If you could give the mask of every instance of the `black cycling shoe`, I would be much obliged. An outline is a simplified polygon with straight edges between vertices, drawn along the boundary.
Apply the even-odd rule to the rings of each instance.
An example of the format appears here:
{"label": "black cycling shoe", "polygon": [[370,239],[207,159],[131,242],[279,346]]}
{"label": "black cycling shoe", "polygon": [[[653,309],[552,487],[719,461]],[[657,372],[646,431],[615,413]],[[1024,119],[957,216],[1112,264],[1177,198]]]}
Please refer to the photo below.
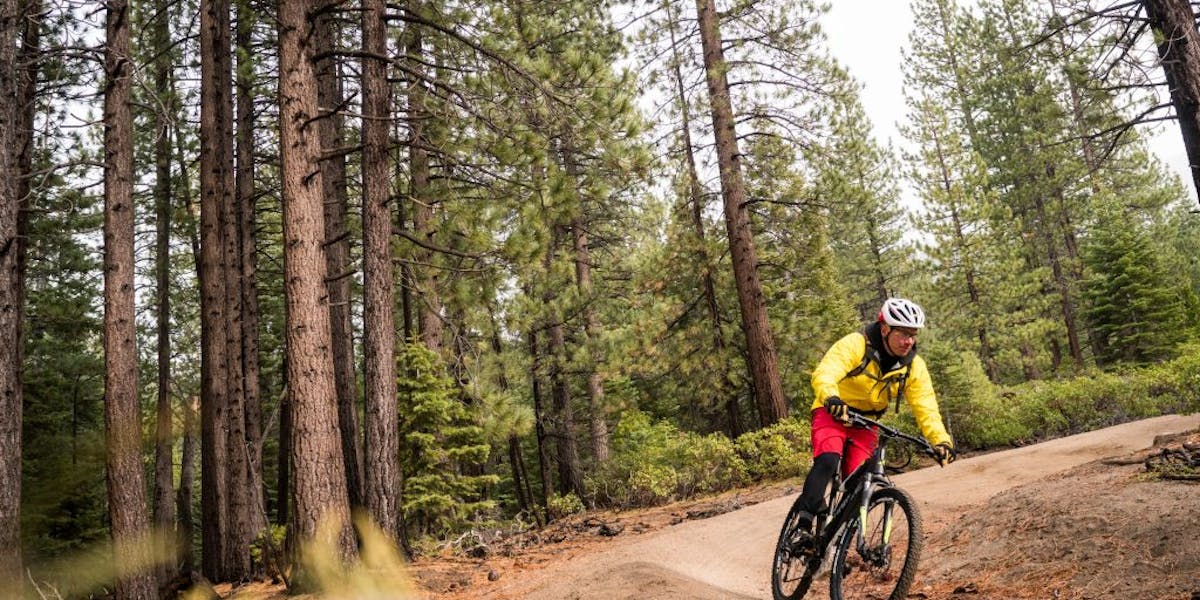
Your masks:
{"label": "black cycling shoe", "polygon": [[791,541],[788,551],[791,556],[796,557],[803,557],[810,556],[815,550],[814,546],[813,523],[814,517],[811,513],[805,512],[798,513],[797,527],[791,536]]}
{"label": "black cycling shoe", "polygon": [[811,534],[813,531],[813,525],[815,517],[811,512],[801,510],[797,515],[797,525],[800,530],[806,533]]}

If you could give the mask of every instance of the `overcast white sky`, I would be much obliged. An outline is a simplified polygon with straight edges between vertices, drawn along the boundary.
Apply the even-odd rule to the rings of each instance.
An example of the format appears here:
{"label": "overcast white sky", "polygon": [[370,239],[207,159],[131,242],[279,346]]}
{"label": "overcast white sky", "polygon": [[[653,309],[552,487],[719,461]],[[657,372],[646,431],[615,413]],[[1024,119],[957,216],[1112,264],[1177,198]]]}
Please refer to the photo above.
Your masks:
{"label": "overcast white sky", "polygon": [[[877,138],[882,144],[890,139],[898,146],[903,142],[896,125],[905,118],[907,108],[904,104],[901,49],[907,45],[907,38],[912,26],[912,17],[908,0],[831,0],[832,8],[821,21],[833,54],[865,88],[862,97],[863,104],[873,123]],[[1151,135],[1151,149],[1182,178],[1186,189],[1192,193],[1186,159],[1178,127],[1173,121],[1158,125],[1155,132],[1143,131]]]}

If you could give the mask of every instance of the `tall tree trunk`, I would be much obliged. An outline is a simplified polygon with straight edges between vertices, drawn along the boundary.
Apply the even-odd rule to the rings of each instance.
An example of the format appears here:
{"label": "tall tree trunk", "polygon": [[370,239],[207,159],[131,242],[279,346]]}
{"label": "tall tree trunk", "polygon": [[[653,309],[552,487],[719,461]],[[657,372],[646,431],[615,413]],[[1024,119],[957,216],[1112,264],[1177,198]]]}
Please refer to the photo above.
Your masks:
{"label": "tall tree trunk", "polygon": [[1144,4],[1149,22],[1156,35],[1158,53],[1176,113],[1195,189],[1200,197],[1200,33],[1196,29],[1194,10],[1189,2],[1182,0],[1146,0]]}
{"label": "tall tree trunk", "polygon": [[[1056,221],[1048,214],[1043,197],[1038,193],[1034,199],[1037,221],[1036,225],[1038,234],[1046,248],[1046,259],[1051,269],[1055,290],[1058,296],[1063,322],[1067,332],[1069,351],[1076,367],[1083,367],[1082,347],[1080,342],[1076,312],[1070,277],[1063,265],[1063,260],[1054,236],[1047,229]],[[1048,177],[1053,177],[1053,166],[1047,164],[1046,169]]]}
{"label": "tall tree trunk", "polygon": [[[193,539],[195,524],[193,512],[196,455],[200,452],[198,435],[200,435],[203,405],[200,395],[181,400],[183,417],[183,444],[181,453],[180,482],[176,505],[179,527],[178,543],[180,548],[181,572],[190,574],[194,569]],[[188,233],[196,273],[202,273],[202,252],[199,233],[194,219],[188,219]],[[188,181],[187,161],[183,159],[187,147],[181,128],[174,128],[175,140],[176,163],[180,169],[181,180]],[[189,185],[180,186],[181,203],[191,213],[194,209]],[[174,113],[179,108],[177,104],[173,106]],[[202,374],[204,368],[202,360]]]}
{"label": "tall tree trunk", "polygon": [[[410,270],[413,277],[412,282],[418,297],[417,320],[421,341],[432,351],[441,355],[443,344],[442,302],[440,296],[438,272],[433,264],[433,254],[429,247],[436,233],[433,205],[434,201],[430,188],[430,171],[428,127],[429,113],[426,106],[427,99],[421,25],[410,23],[407,29],[406,53],[408,85],[408,113],[410,168],[409,201],[412,207],[413,233],[425,246],[419,244],[414,247]],[[415,14],[421,14],[422,4],[419,0],[407,0],[408,10]]]}
{"label": "tall tree trunk", "polygon": [[[222,183],[228,187],[228,192],[222,195],[224,202],[221,213],[225,286],[225,325],[224,329],[227,357],[227,462],[228,491],[226,513],[228,536],[224,550],[227,579],[237,582],[248,580],[253,575],[250,549],[260,530],[257,525],[261,522],[258,505],[260,484],[251,476],[252,466],[251,451],[247,442],[246,367],[244,339],[245,321],[243,266],[243,238],[241,193],[248,185],[245,177],[254,175],[252,169],[242,174],[241,169],[253,161],[246,155],[238,154],[237,171],[233,169],[235,150],[245,152],[245,135],[253,135],[253,128],[243,131],[247,123],[241,119],[251,120],[249,107],[238,103],[238,135],[236,140],[230,137],[223,143],[226,164],[230,165],[230,175]],[[235,118],[232,94],[224,94],[222,113]],[[231,57],[222,61],[220,71],[232,75]],[[223,12],[225,35],[229,34],[228,9]],[[246,74],[239,75],[239,94],[241,81]],[[227,42],[221,48],[229,47]]]}
{"label": "tall tree trunk", "polygon": [[787,409],[778,370],[776,352],[759,275],[738,145],[733,111],[726,74],[727,66],[724,56],[714,0],[697,0],[697,8],[714,132],[727,228],[736,285],[747,344],[749,363],[761,426],[767,426],[787,416]]}
{"label": "tall tree trunk", "polygon": [[517,495],[519,511],[534,516],[540,526],[541,518],[537,511],[533,510],[533,499],[520,447],[520,438],[515,434],[509,434],[507,443],[508,456],[511,468],[514,486]]}
{"label": "tall tree trunk", "polygon": [[[557,310],[552,312],[548,329],[549,338],[547,349],[549,360],[549,376],[551,388],[553,434],[556,444],[556,459],[559,477],[559,494],[573,493],[580,498],[584,498],[583,479],[576,446],[574,414],[566,371],[567,354],[562,316]],[[544,268],[547,276],[551,278],[554,254],[565,232],[563,226],[551,225],[553,229],[544,260]],[[546,306],[553,306],[556,295],[552,285],[548,285],[543,299]]]}
{"label": "tall tree trunk", "polygon": [[566,353],[564,329],[562,323],[554,323],[549,330],[549,342],[551,393],[555,425],[554,434],[556,439],[557,459],[559,475],[559,490],[562,495],[573,493],[580,498],[584,498],[583,481],[575,437],[574,413],[565,371]]}
{"label": "tall tree trunk", "polygon": [[[234,203],[238,228],[238,270],[240,277],[238,288],[241,295],[241,360],[245,438],[247,457],[247,476],[245,493],[249,496],[249,530],[253,540],[268,527],[265,504],[266,490],[263,479],[263,434],[259,358],[256,232],[256,215],[258,195],[255,190],[256,158],[254,148],[256,127],[254,114],[255,76],[247,69],[239,68],[237,72],[237,124],[236,153],[237,167],[234,184]],[[252,38],[254,11],[248,0],[239,0],[236,40],[240,55],[247,56],[253,51]]]}
{"label": "tall tree trunk", "polygon": [[200,23],[201,78],[200,159],[201,222],[200,226],[201,260],[199,278],[201,286],[201,485],[202,571],[208,578],[218,581],[227,579],[226,555],[229,527],[226,514],[229,493],[227,468],[228,462],[228,349],[226,339],[226,283],[224,269],[224,233],[222,208],[227,205],[226,195],[230,190],[232,165],[229,154],[232,115],[228,114],[230,87],[229,58],[229,0],[201,0]]}
{"label": "tall tree trunk", "polygon": [[[401,315],[401,343],[413,342],[416,329],[412,306],[412,273],[409,263],[405,261],[399,265],[399,308]],[[399,200],[396,204],[395,225],[396,229],[402,231],[407,228],[407,203]],[[402,182],[405,178],[404,163],[401,159],[401,151],[398,145],[393,160],[393,180]],[[401,126],[399,119],[393,119],[395,129],[392,133],[396,139],[401,139]]]}
{"label": "tall tree trunk", "polygon": [[18,0],[0,0],[0,338],[6,341],[0,345],[0,597],[21,597],[23,579],[20,528],[22,400],[21,374],[23,295],[21,255],[24,242],[19,233],[23,199],[22,186],[26,174],[21,170],[21,153],[26,150],[31,133],[23,117],[32,98],[23,98],[22,80],[27,76],[18,60],[19,38],[25,21]]}
{"label": "tall tree trunk", "polygon": [[549,507],[550,488],[553,484],[550,467],[552,459],[550,453],[546,422],[548,418],[544,408],[542,386],[541,361],[538,345],[536,332],[530,331],[529,336],[529,349],[531,357],[531,388],[539,462],[539,472],[542,485],[540,502],[542,507]]}
{"label": "tall tree trunk", "polygon": [[[227,450],[228,490],[226,516],[229,529],[225,557],[227,579],[236,582],[248,580],[251,575],[250,549],[257,532],[252,530],[254,490],[249,478],[250,460],[246,442],[245,388],[242,334],[243,328],[242,283],[239,212],[234,193],[236,177],[231,166],[228,182],[229,192],[223,195],[222,222],[223,275],[225,279],[225,325],[223,329],[227,359]],[[233,116],[232,95],[227,93],[229,104],[224,113]],[[232,164],[233,138],[226,143],[230,153],[229,164]]]}
{"label": "tall tree trunk", "polygon": [[315,541],[333,548],[347,561],[355,555],[336,406],[329,313],[323,303],[327,273],[323,245],[322,176],[319,168],[320,134],[312,125],[319,113],[316,78],[313,69],[308,15],[318,6],[311,0],[295,0],[279,4],[279,62],[280,150],[283,205],[283,228],[288,392],[293,403],[292,461],[294,470],[295,528],[289,532],[299,541]]}
{"label": "tall tree trunk", "polygon": [[137,362],[134,284],[133,132],[131,106],[129,6],[122,0],[111,0],[107,5],[104,112],[105,145],[104,291],[105,422],[107,483],[114,558],[118,575],[115,595],[117,599],[154,599],[157,595],[150,568],[149,526],[141,456],[140,414],[137,384]]}
{"label": "tall tree trunk", "polygon": [[157,375],[157,407],[156,422],[154,525],[164,545],[157,549],[163,561],[157,575],[159,587],[163,587],[174,574],[177,543],[170,534],[175,530],[173,471],[173,430],[170,388],[171,376],[170,314],[170,246],[172,199],[171,163],[173,151],[169,116],[165,107],[171,106],[171,63],[169,50],[170,38],[168,13],[165,1],[158,1],[152,26],[153,44],[157,55],[154,65],[154,86],[161,110],[154,113],[156,133],[154,154],[156,167],[155,183],[156,235]]}
{"label": "tall tree trunk", "polygon": [[390,241],[391,227],[389,192],[388,120],[391,100],[390,86],[387,80],[387,37],[385,3],[381,0],[364,0],[362,19],[364,58],[362,62],[363,112],[363,284],[365,388],[365,503],[372,518],[389,536],[397,536],[399,529],[399,508],[396,501],[399,484],[398,454],[399,450],[395,362],[394,276]]}
{"label": "tall tree trunk", "polygon": [[291,441],[294,430],[292,412],[292,404],[288,397],[290,394],[284,393],[280,400],[280,417],[277,454],[276,500],[275,523],[279,525],[289,525],[291,517],[290,501],[293,494],[292,486],[291,465]]}
{"label": "tall tree trunk", "polygon": [[194,529],[194,522],[192,510],[194,493],[195,463],[197,451],[197,420],[200,403],[199,397],[193,396],[181,400],[183,413],[182,434],[183,439],[181,455],[180,476],[180,483],[176,499],[176,508],[179,526],[177,538],[178,552],[182,573],[190,573],[193,568],[192,538]]}
{"label": "tall tree trunk", "polygon": [[[534,501],[529,479],[522,456],[519,436],[515,433],[510,433],[507,440],[508,454],[513,482],[513,486],[517,494],[519,510],[534,517],[539,526],[543,523],[540,513],[534,509]],[[488,312],[491,329],[489,340],[490,346],[494,356],[501,356],[503,350],[498,323],[496,321],[494,308],[489,301]],[[509,381],[501,370],[497,375],[497,385],[500,390],[509,391]]]}
{"label": "tall tree trunk", "polygon": [[356,507],[363,506],[363,467],[361,457],[357,404],[358,392],[353,349],[353,334],[350,285],[351,281],[350,236],[347,226],[348,198],[345,155],[342,151],[343,96],[340,64],[335,55],[338,28],[333,4],[327,4],[314,18],[314,51],[320,116],[318,129],[325,158],[320,165],[323,183],[325,247],[328,277],[327,281],[335,380],[338,402],[338,415],[343,451],[343,459],[351,505]]}
{"label": "tall tree trunk", "polygon": [[[578,214],[571,223],[575,256],[576,283],[583,302],[582,310],[585,337],[593,345],[598,344],[599,326],[592,303],[594,301],[588,236],[585,218],[587,212],[581,184],[581,177],[574,149],[568,141],[563,151],[563,159],[568,176],[577,190],[577,198],[579,203]],[[607,461],[609,454],[609,441],[602,375],[599,370],[600,354],[593,349],[589,353],[590,363],[587,367],[588,415],[591,446],[594,459],[598,464]]]}
{"label": "tall tree trunk", "polygon": [[[986,325],[981,319],[983,312],[983,304],[979,287],[976,281],[977,273],[976,265],[971,261],[961,266],[965,273],[965,278],[973,319],[976,323],[976,333],[980,343],[979,356],[991,382],[999,382],[1000,373],[992,351]],[[965,223],[958,203],[953,203],[950,207],[954,239],[959,253],[965,256],[969,251]],[[941,132],[932,130],[939,160],[942,191],[950,198],[953,193],[955,182],[949,167],[944,160],[945,156],[942,143]]]}
{"label": "tall tree trunk", "polygon": [[[701,282],[713,338],[714,353],[720,357],[726,357],[726,345],[714,283],[713,268],[707,249],[705,229],[702,212],[704,204],[703,191],[698,173],[694,145],[691,134],[692,119],[682,72],[682,57],[678,49],[675,25],[678,21],[672,14],[669,19],[672,24],[670,31],[673,60],[672,70],[681,116],[680,130],[687,169],[688,193],[688,202],[693,230],[696,235],[700,261],[702,265]],[[729,374],[729,369],[721,366],[721,378],[719,388],[715,390],[712,404],[716,406],[724,399],[727,422],[726,431],[732,439],[744,433],[740,416],[739,396]],[[668,11],[672,10],[675,3],[668,3]]]}

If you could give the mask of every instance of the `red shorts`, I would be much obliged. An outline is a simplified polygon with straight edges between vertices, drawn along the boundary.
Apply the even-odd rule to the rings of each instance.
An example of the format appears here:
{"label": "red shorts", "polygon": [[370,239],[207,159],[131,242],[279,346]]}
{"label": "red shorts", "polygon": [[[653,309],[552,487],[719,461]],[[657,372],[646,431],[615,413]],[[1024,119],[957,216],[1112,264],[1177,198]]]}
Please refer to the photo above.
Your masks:
{"label": "red shorts", "polygon": [[850,427],[833,418],[825,408],[819,408],[812,411],[811,437],[814,457],[830,452],[842,456],[841,471],[843,478],[848,477],[851,472],[869,458],[877,443],[878,437],[876,430],[857,427]]}

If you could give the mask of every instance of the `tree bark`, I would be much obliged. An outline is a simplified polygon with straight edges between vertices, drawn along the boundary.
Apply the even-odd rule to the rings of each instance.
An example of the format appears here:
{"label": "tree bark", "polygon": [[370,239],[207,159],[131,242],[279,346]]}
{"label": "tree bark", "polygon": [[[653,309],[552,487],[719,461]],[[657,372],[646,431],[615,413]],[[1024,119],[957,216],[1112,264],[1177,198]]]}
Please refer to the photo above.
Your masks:
{"label": "tree bark", "polygon": [[[593,296],[589,242],[585,218],[587,213],[583,193],[576,193],[579,204],[578,215],[571,223],[575,256],[576,283],[581,295],[585,337],[592,343],[598,343],[599,324],[592,306]],[[589,355],[590,363],[587,367],[588,415],[591,446],[594,460],[599,464],[607,461],[609,454],[609,439],[604,398],[603,379],[599,369],[600,355],[593,350]],[[565,168],[569,177],[578,191],[580,188],[580,173],[574,149],[568,142],[563,153]]]}
{"label": "tree bark", "polygon": [[353,346],[353,333],[350,286],[351,282],[350,241],[347,226],[348,198],[345,155],[341,152],[343,123],[342,112],[343,97],[341,69],[335,54],[335,40],[339,31],[332,5],[328,5],[314,17],[314,51],[320,115],[318,128],[325,159],[321,161],[328,290],[335,382],[338,401],[338,414],[347,484],[352,507],[364,506],[363,489],[363,469],[357,405],[358,393]]}
{"label": "tree bark", "polygon": [[1196,29],[1194,11],[1189,2],[1182,0],[1144,0],[1148,20],[1156,35],[1158,53],[1175,110],[1191,172],[1193,185],[1200,197],[1200,33]]}
{"label": "tree bark", "polygon": [[[549,358],[549,376],[551,388],[553,434],[556,444],[556,459],[559,477],[559,493],[563,495],[573,493],[581,499],[585,497],[582,474],[576,445],[574,415],[565,365],[568,358],[565,341],[565,333],[561,315],[555,310],[549,317],[547,354]],[[552,224],[553,229],[544,259],[544,268],[547,276],[552,278],[552,267],[555,251],[565,233],[563,226]],[[553,306],[556,296],[553,285],[547,285],[543,298],[545,306]]]}
{"label": "tree bark", "polygon": [[291,515],[290,501],[293,494],[291,470],[291,442],[293,431],[292,404],[288,398],[289,394],[284,393],[280,400],[280,416],[277,457],[276,499],[275,524],[286,525],[290,523]]}
{"label": "tree bark", "polygon": [[[235,582],[247,581],[251,575],[250,549],[257,532],[252,529],[252,503],[254,496],[249,475],[249,454],[246,443],[245,386],[243,352],[243,319],[239,209],[234,193],[236,176],[232,167],[234,142],[232,135],[225,145],[229,153],[230,175],[225,183],[229,192],[222,195],[224,201],[221,212],[223,265],[222,272],[225,282],[225,325],[223,330],[227,359],[227,452],[228,490],[226,516],[229,529],[225,551],[226,579]],[[231,93],[223,96],[230,104],[222,111],[228,115],[234,115]]]}
{"label": "tree bark", "polygon": [[549,330],[549,344],[552,409],[555,423],[554,434],[556,440],[557,460],[559,476],[559,492],[564,495],[573,493],[581,499],[585,497],[581,470],[575,437],[574,412],[564,366],[567,358],[566,353],[564,328],[561,323],[554,323]]}
{"label": "tree bark", "polygon": [[134,285],[133,124],[130,103],[132,93],[129,18],[128,4],[122,0],[111,0],[107,5],[104,112],[105,145],[104,287],[105,422],[107,483],[114,559],[118,576],[115,593],[117,599],[154,599],[157,595],[150,568],[152,554],[141,456],[140,415],[137,384],[137,360]]}
{"label": "tree bark", "polygon": [[[403,344],[414,340],[416,328],[412,305],[412,272],[408,262],[402,262],[399,266],[398,280],[399,294],[399,305],[401,324],[400,339]],[[407,217],[407,202],[400,201],[396,203],[396,230],[405,230]],[[398,147],[393,162],[393,176],[395,181],[403,181],[405,177],[404,166],[403,162],[400,158],[400,151]],[[393,134],[396,139],[400,139],[402,126],[399,120],[393,120]]]}
{"label": "tree bark", "polygon": [[[190,573],[194,568],[193,538],[195,523],[193,507],[196,456],[200,452],[199,441],[202,401],[200,396],[193,396],[185,400],[181,399],[183,416],[183,444],[181,454],[180,479],[176,508],[179,526],[178,542],[182,573]],[[202,251],[200,245],[200,237],[194,222],[189,220],[189,237],[195,269],[198,274],[202,272]],[[174,128],[176,161],[181,171],[181,179],[188,180],[187,162],[184,158],[186,145],[180,128]],[[180,187],[181,204],[192,211],[193,205],[189,185]],[[202,358],[202,388],[204,366]]]}
{"label": "tree bark", "polygon": [[[234,202],[238,227],[238,270],[240,274],[239,290],[241,295],[241,347],[244,421],[247,470],[246,493],[249,497],[249,527],[252,542],[268,525],[265,503],[266,491],[263,479],[263,434],[259,358],[256,232],[257,194],[255,190],[256,172],[254,98],[255,77],[245,69],[239,69],[236,81],[237,105],[236,170],[234,185]],[[253,50],[251,37],[255,12],[247,0],[240,0],[237,6],[238,24],[236,44],[240,52],[248,56]]]}
{"label": "tree bark", "polygon": [[[407,32],[406,54],[408,78],[408,113],[410,168],[409,202],[412,208],[413,232],[420,240],[433,243],[436,230],[430,181],[429,139],[427,133],[427,124],[430,117],[426,104],[427,100],[424,76],[423,38],[420,25],[410,22]],[[424,247],[414,246],[410,270],[418,299],[417,322],[420,339],[428,348],[438,354],[442,353],[443,341],[442,304],[437,271],[433,263],[433,252]],[[408,0],[408,10],[415,14],[421,14],[421,0]]]}
{"label": "tree bark", "polygon": [[531,357],[531,389],[535,423],[535,429],[539,461],[539,472],[542,485],[540,501],[542,507],[549,507],[550,488],[553,484],[550,467],[551,459],[548,442],[548,435],[546,423],[547,417],[544,407],[542,387],[541,362],[536,333],[532,331],[529,334],[529,349]]}
{"label": "tree bark", "polygon": [[776,352],[760,280],[747,202],[729,87],[726,74],[727,66],[723,53],[721,36],[713,0],[697,0],[697,9],[711,109],[727,228],[736,286],[747,343],[748,358],[761,426],[767,426],[787,416],[787,408],[778,371]]}
{"label": "tree bark", "polygon": [[[169,533],[175,533],[175,493],[173,482],[174,443],[170,389],[171,375],[170,313],[170,247],[172,196],[171,163],[172,156],[170,119],[164,108],[154,113],[156,134],[154,154],[156,167],[155,181],[156,235],[155,265],[156,269],[157,365],[154,525],[164,545],[157,549],[163,561],[157,574],[159,587],[164,586],[174,574],[177,545]],[[170,41],[168,12],[164,1],[158,1],[152,25],[154,48],[158,54],[154,63],[154,89],[160,107],[171,106],[171,63],[168,48]]]}
{"label": "tree bark", "polygon": [[[670,18],[672,25],[670,32],[672,52],[674,58],[672,72],[679,104],[681,120],[680,128],[687,169],[688,199],[692,227],[696,236],[699,253],[698,259],[702,265],[701,282],[713,338],[714,353],[721,358],[726,356],[726,345],[715,288],[713,269],[707,250],[705,228],[702,213],[704,202],[691,133],[692,120],[682,72],[682,57],[679,53],[675,27],[677,20],[673,14]],[[735,386],[729,375],[729,369],[721,365],[720,387],[714,391],[713,406],[719,405],[724,397],[727,422],[726,431],[732,440],[745,433],[741,423],[741,411]],[[668,10],[673,10],[673,3],[668,5]]]}
{"label": "tree bark", "polygon": [[317,7],[312,0],[296,0],[279,4],[279,89],[282,193],[287,357],[287,383],[293,406],[292,464],[294,469],[295,528],[289,533],[301,542],[313,541],[334,549],[344,561],[355,557],[354,539],[349,519],[349,502],[339,433],[331,349],[330,319],[325,296],[326,263],[323,249],[322,176],[319,168],[320,134],[312,124],[318,113],[316,77],[312,65],[311,33],[308,16]]}
{"label": "tree bark", "polygon": [[194,493],[195,461],[197,450],[196,425],[200,403],[199,397],[194,396],[182,401],[183,418],[182,433],[183,440],[181,453],[180,482],[176,499],[176,509],[179,526],[177,538],[178,552],[182,573],[190,573],[193,568],[192,538],[194,529],[194,521],[192,511]]}
{"label": "tree bark", "polygon": [[389,187],[388,121],[391,98],[386,62],[379,58],[387,55],[386,11],[384,0],[364,0],[362,20],[364,57],[362,64],[363,110],[363,246],[365,401],[365,502],[370,515],[378,526],[390,536],[397,536],[399,529],[399,508],[397,504],[397,492],[399,488],[399,437],[396,390],[394,292],[395,281],[390,244],[391,226]]}
{"label": "tree bark", "polygon": [[201,487],[202,571],[211,580],[224,581],[227,573],[226,552],[229,529],[226,512],[229,492],[227,467],[228,461],[228,349],[224,330],[226,326],[223,208],[227,204],[232,168],[229,153],[232,115],[227,113],[230,89],[229,52],[229,0],[201,0],[200,21],[201,80],[200,135],[200,174],[201,212],[200,225],[201,261],[199,277],[201,288]]}
{"label": "tree bark", "polygon": [[23,199],[21,157],[30,135],[24,116],[32,98],[23,98],[22,81],[25,77],[18,59],[19,40],[24,19],[18,0],[0,0],[0,337],[6,341],[0,345],[0,597],[21,597],[23,578],[20,527],[22,417],[23,403],[21,375],[23,296],[22,265],[19,259],[24,242],[19,233]]}

